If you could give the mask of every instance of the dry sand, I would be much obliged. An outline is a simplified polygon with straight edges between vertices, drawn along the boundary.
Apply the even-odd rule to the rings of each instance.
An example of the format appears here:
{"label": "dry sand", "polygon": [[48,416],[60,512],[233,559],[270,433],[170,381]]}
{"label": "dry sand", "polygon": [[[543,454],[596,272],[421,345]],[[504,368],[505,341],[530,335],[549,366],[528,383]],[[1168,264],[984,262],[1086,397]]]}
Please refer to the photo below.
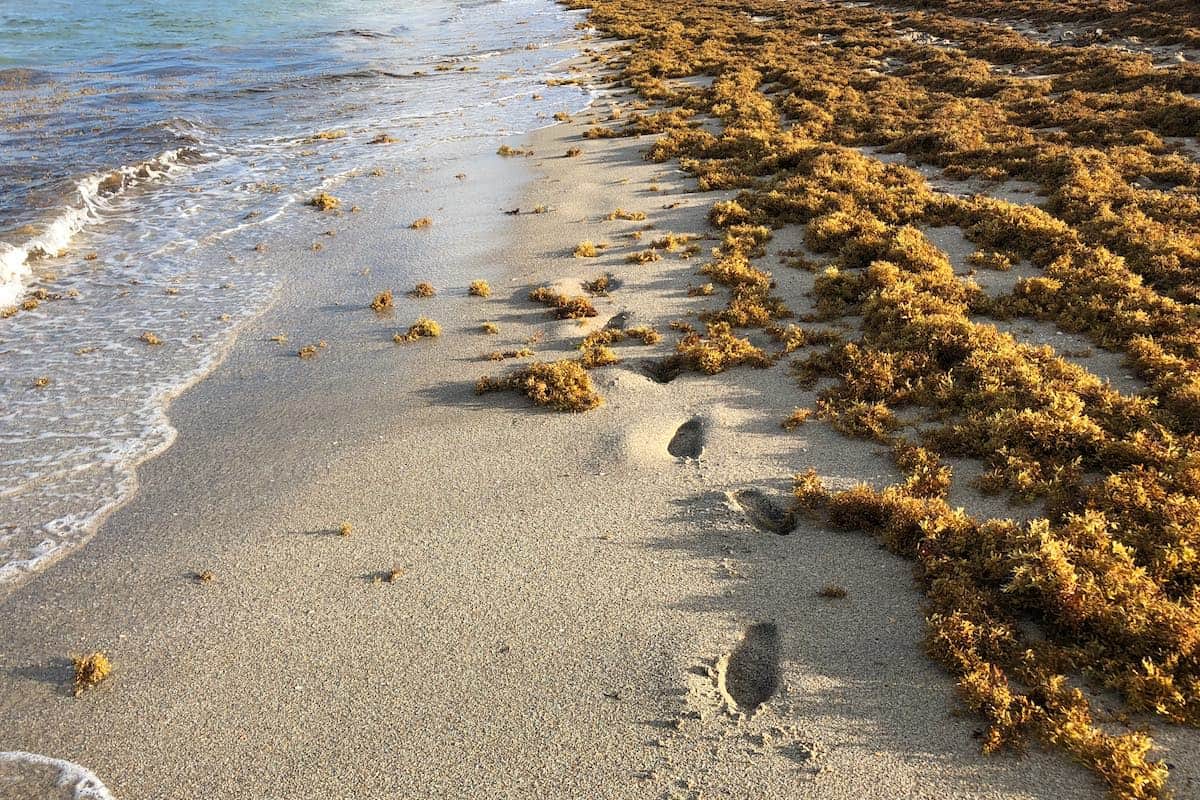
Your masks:
{"label": "dry sand", "polygon": [[[782,366],[729,380],[689,373],[663,385],[644,375],[642,360],[667,354],[673,337],[654,347],[619,345],[623,363],[593,372],[606,403],[583,416],[543,411],[512,395],[474,396],[473,380],[511,367],[480,360],[485,351],[518,347],[540,330],[539,358],[565,357],[583,334],[619,313],[660,329],[707,306],[684,291],[700,259],[627,265],[631,232],[652,223],[643,241],[668,232],[705,234],[710,194],[697,194],[675,165],[643,161],[644,140],[581,141],[582,118],[511,142],[534,149],[531,159],[490,157],[429,178],[432,229],[417,232],[380,202],[338,222],[339,234],[318,254],[297,243],[275,247],[296,274],[275,306],[244,332],[223,366],[173,405],[176,445],[140,470],[141,490],[86,547],[0,601],[0,745],[77,761],[101,776],[116,798],[748,798],[1081,798],[1102,795],[1098,781],[1057,754],[983,757],[974,737],[980,721],[957,710],[951,679],[922,654],[920,602],[907,564],[860,535],[834,533],[806,521],[785,537],[753,525],[764,499],[786,496],[788,475],[812,465],[835,486],[894,479],[888,454],[813,422],[786,436],[778,422],[816,395],[798,388]],[[622,281],[587,327],[552,320],[525,295],[537,285],[573,286],[608,270]],[[68,655],[97,647],[111,653],[115,677],[78,699],[71,697]],[[799,310],[813,275],[773,265],[778,251],[796,246],[797,231],[780,231],[767,258],[790,305]],[[423,313],[443,323],[442,338],[398,347],[390,337]],[[395,317],[382,319],[365,308],[375,290],[397,290]],[[406,299],[415,269],[440,287],[433,299]],[[613,243],[599,259],[569,256],[582,238]],[[296,347],[323,338],[329,346],[310,362],[294,357]],[[492,281],[491,299],[468,298],[465,286],[476,277]],[[617,207],[647,212],[648,222],[603,221]],[[1196,761],[1177,758],[1176,787],[1185,790]],[[730,700],[763,704],[753,716],[731,713]],[[818,596],[831,583],[845,588],[844,599]],[[496,337],[477,331],[484,320],[500,324]],[[207,585],[189,577],[202,569],[215,573]],[[501,214],[545,204],[548,213]]]}

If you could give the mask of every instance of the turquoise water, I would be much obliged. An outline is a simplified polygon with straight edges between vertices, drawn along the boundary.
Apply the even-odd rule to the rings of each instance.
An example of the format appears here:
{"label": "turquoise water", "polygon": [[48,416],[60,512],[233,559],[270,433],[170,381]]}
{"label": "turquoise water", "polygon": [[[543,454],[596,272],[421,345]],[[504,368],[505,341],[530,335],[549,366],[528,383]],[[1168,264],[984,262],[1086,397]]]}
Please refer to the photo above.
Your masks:
{"label": "turquoise water", "polygon": [[[73,63],[131,55],[136,51],[154,52],[195,46],[199,40],[213,47],[270,41],[323,31],[326,20],[362,17],[365,4],[350,2],[324,2],[320,0],[283,0],[276,2],[200,2],[193,0],[162,2],[157,0],[78,0],[52,3],[5,2],[0,10],[0,63],[27,66]],[[377,9],[380,19],[386,20],[389,14],[419,13],[422,2]]]}
{"label": "turquoise water", "polygon": [[[359,0],[279,0],[235,3],[219,0],[63,0],[39,4],[0,0],[0,575],[16,581],[84,543],[103,514],[135,490],[134,465],[170,444],[173,434],[164,411],[166,400],[215,365],[241,323],[259,313],[284,278],[255,244],[285,238],[305,213],[304,199],[374,173],[414,187],[436,159],[495,152],[500,136],[546,125],[555,111],[580,109],[589,99],[578,86],[546,84],[576,50],[574,27],[580,16],[546,0]],[[165,343],[150,350],[138,336],[153,330]],[[394,142],[384,147],[370,142],[385,132]]]}

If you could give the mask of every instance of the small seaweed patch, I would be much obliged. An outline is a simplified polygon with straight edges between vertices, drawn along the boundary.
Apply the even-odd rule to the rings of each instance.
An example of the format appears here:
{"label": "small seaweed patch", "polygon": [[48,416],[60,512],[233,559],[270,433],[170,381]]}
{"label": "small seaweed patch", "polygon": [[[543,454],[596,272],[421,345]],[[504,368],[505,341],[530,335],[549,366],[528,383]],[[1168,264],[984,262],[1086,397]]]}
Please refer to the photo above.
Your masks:
{"label": "small seaweed patch", "polygon": [[503,351],[499,350],[492,351],[485,356],[486,360],[493,361],[501,361],[511,359],[532,357],[536,353],[531,349],[526,347],[513,350],[507,350]]}
{"label": "small seaweed patch", "polygon": [[580,362],[585,369],[590,369],[619,363],[620,359],[612,348],[605,345],[597,344],[583,347],[581,351]]}
{"label": "small seaweed patch", "polygon": [[828,599],[841,599],[847,597],[847,591],[842,587],[834,584],[830,584],[823,587],[818,593],[819,596]]}
{"label": "small seaweed patch", "polygon": [[163,344],[163,340],[156,334],[150,331],[144,331],[139,337],[140,341],[150,346],[160,346]]}
{"label": "small seaweed patch", "polygon": [[420,282],[415,285],[413,289],[408,292],[408,296],[414,298],[421,299],[434,297],[437,294],[435,288],[429,282]]}
{"label": "small seaweed patch", "polygon": [[629,211],[619,207],[608,214],[605,219],[612,221],[618,220],[633,221],[641,221],[647,218],[645,213],[640,211]]}
{"label": "small seaweed patch", "polygon": [[341,203],[340,199],[326,192],[321,192],[307,201],[309,205],[320,211],[325,212],[335,210],[339,207]]}
{"label": "small seaweed patch", "polygon": [[390,312],[394,309],[394,301],[393,292],[389,289],[377,293],[370,304],[370,308],[374,311],[379,314]]}
{"label": "small seaweed patch", "polygon": [[582,285],[585,291],[594,296],[607,296],[614,282],[614,276],[610,273],[606,273],[594,279],[583,282]]}
{"label": "small seaweed patch", "polygon": [[737,366],[746,365],[758,368],[769,367],[771,362],[766,353],[746,339],[736,336],[727,322],[708,323],[705,334],[689,333],[679,340],[676,350],[681,366],[708,374],[716,374]]}
{"label": "small seaweed patch", "polygon": [[523,394],[538,405],[565,412],[581,412],[595,408],[602,403],[602,398],[595,390],[588,373],[577,360],[561,360],[554,362],[536,362],[500,378],[483,377],[476,383],[475,390],[477,394],[504,391],[513,391]]}
{"label": "small seaweed patch", "polygon": [[422,338],[435,338],[441,335],[441,326],[435,321],[425,317],[421,317],[402,334],[398,332],[393,336],[393,341],[398,344],[412,343]]}
{"label": "small seaweed patch", "polygon": [[475,280],[469,285],[468,294],[475,297],[486,298],[491,295],[491,288],[488,282],[484,280]]}
{"label": "small seaweed patch", "polygon": [[796,408],[788,417],[781,422],[781,427],[785,430],[794,430],[805,424],[811,417],[813,413],[811,409],[803,408]]}
{"label": "small seaweed patch", "polygon": [[662,260],[662,256],[656,249],[649,249],[627,255],[625,259],[627,263],[639,264],[643,264],[655,262]]}
{"label": "small seaweed patch", "polygon": [[541,287],[532,291],[529,296],[530,300],[547,306],[551,308],[556,318],[561,319],[581,319],[587,317],[595,317],[598,313],[594,306],[588,298],[581,296],[570,296],[559,293],[547,287]]}
{"label": "small seaweed patch", "polygon": [[411,222],[409,226],[410,229],[417,230],[428,228],[432,226],[433,222],[432,218],[428,217],[421,217]]}
{"label": "small seaweed patch", "polygon": [[483,322],[480,327],[481,332],[487,335],[495,335],[500,333],[500,328],[495,322]]}
{"label": "small seaweed patch", "polygon": [[565,157],[570,158],[577,157],[583,154],[583,149],[576,147],[570,147],[565,153]]}
{"label": "small seaweed patch", "polygon": [[77,697],[107,679],[113,671],[112,663],[106,654],[100,651],[95,651],[89,654],[73,657],[72,661],[74,674],[73,679],[73,694]]}
{"label": "small seaweed patch", "polygon": [[396,143],[400,140],[386,133],[381,133],[370,139],[369,144],[375,145]]}
{"label": "small seaweed patch", "polygon": [[573,251],[573,255],[578,258],[593,258],[599,256],[601,251],[608,246],[603,243],[598,244],[588,240],[583,240],[577,244]]}
{"label": "small seaweed patch", "polygon": [[353,527],[351,523],[347,521],[343,521],[339,526],[338,531],[339,536],[346,537],[350,536],[353,532]]}
{"label": "small seaweed patch", "polygon": [[511,146],[505,144],[500,146],[497,151],[498,155],[506,157],[529,156],[533,155],[533,149],[522,149],[510,147]]}

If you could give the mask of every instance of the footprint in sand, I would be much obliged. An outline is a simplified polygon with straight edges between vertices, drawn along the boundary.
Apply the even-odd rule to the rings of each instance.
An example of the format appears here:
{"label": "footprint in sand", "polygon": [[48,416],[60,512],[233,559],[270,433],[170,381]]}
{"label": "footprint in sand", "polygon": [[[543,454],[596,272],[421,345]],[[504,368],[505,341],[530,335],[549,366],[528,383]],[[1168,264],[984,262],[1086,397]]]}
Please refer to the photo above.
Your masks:
{"label": "footprint in sand", "polygon": [[730,652],[720,658],[716,664],[715,677],[719,693],[732,712],[750,716],[778,691],[780,686],[779,664],[780,660],[780,636],[777,624],[773,622],[755,623],[748,627],[738,645]]}
{"label": "footprint in sand", "polygon": [[642,363],[642,372],[658,384],[668,384],[680,375],[682,370],[674,359],[668,358],[660,360],[647,360]]}
{"label": "footprint in sand", "polygon": [[631,312],[627,311],[621,311],[609,319],[604,326],[605,329],[624,330],[627,326],[632,316]]}
{"label": "footprint in sand", "polygon": [[678,428],[675,434],[669,443],[667,449],[669,454],[677,458],[686,459],[698,459],[702,454],[704,447],[704,422],[698,417],[693,417]]}
{"label": "footprint in sand", "polygon": [[791,534],[796,525],[796,517],[793,511],[782,506],[776,501],[757,489],[750,488],[728,494],[731,504],[740,511],[750,523],[759,529],[781,535]]}

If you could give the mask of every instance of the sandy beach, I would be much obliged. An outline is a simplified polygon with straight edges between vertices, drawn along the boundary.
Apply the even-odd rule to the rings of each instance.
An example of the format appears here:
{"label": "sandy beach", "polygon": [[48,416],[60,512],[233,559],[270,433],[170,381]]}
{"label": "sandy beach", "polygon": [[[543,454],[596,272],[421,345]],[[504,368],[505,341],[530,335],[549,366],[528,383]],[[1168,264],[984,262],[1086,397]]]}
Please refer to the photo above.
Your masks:
{"label": "sandy beach", "polygon": [[[799,388],[786,363],[727,376],[685,372],[664,383],[651,374],[675,349],[671,322],[695,320],[713,299],[687,292],[722,233],[709,224],[709,208],[737,191],[702,191],[677,162],[643,158],[656,135],[594,139],[584,133],[636,99],[596,63],[578,60],[589,87],[613,90],[575,118],[504,142],[527,156],[487,155],[429,168],[417,185],[373,186],[367,201],[352,182],[338,190],[344,214],[305,211],[307,229],[267,251],[288,276],[271,308],[245,326],[222,364],[169,407],[176,442],[138,470],[139,490],[82,548],[0,598],[0,744],[83,764],[118,798],[748,798],[1092,798],[1107,791],[1095,773],[1035,743],[1024,754],[981,754],[982,721],[959,704],[954,678],[924,653],[923,602],[910,564],[868,536],[804,516],[773,531],[773,515],[791,506],[792,476],[812,466],[831,490],[903,481],[886,445],[845,436],[816,417],[790,433],[779,426],[795,408],[814,408],[823,385]],[[576,356],[583,336],[606,327],[654,327],[664,340],[613,344],[620,363],[590,372],[604,404],[584,414],[554,413],[513,393],[475,394],[476,380],[505,373],[531,358],[492,361],[487,353],[529,347],[540,362]],[[753,263],[773,272],[776,291],[798,315],[813,311],[815,272],[777,266],[803,245],[803,229],[780,227]],[[1190,728],[1164,728],[1155,740],[1179,798],[1200,791],[1200,740]],[[606,272],[614,279],[594,318],[556,320],[528,294],[545,285],[571,296]],[[112,657],[114,675],[79,697],[72,696],[70,656],[96,650]],[[951,503],[988,517],[1033,514],[973,490],[963,478],[951,490]],[[690,236],[703,252],[668,251],[646,264],[628,260],[668,233]],[[1077,359],[1136,389],[1121,361],[1100,352]],[[439,322],[442,335],[401,345],[392,340],[422,316]],[[0,781],[38,783],[37,770],[0,764]],[[950,236],[937,241],[958,264],[975,248]],[[595,258],[572,255],[583,240],[608,244]],[[395,308],[376,314],[370,300],[388,288]],[[434,284],[433,298],[406,295],[420,279]],[[475,279],[490,283],[489,298],[467,294]],[[320,342],[314,358],[297,358],[298,347]],[[608,219],[618,208],[646,217]]]}
{"label": "sandy beach", "polygon": [[[711,194],[693,193],[675,167],[644,162],[645,141],[582,141],[583,121],[521,138],[534,156],[464,165],[465,179],[430,175],[431,230],[411,232],[378,207],[338,221],[339,236],[319,255],[288,249],[302,278],[244,333],[224,365],[170,408],[179,437],[171,449],[139,470],[140,491],[85,548],[4,600],[3,740],[20,749],[64,755],[99,774],[116,797],[648,797],[664,792],[720,797],[1091,797],[1093,781],[1050,755],[985,759],[971,738],[972,720],[954,715],[952,682],[920,652],[920,616],[907,565],[865,538],[805,525],[786,537],[755,528],[728,494],[753,488],[785,501],[789,465],[803,460],[848,485],[861,477],[892,478],[886,452],[817,427],[781,440],[778,421],[802,401],[777,370],[756,375],[754,392],[693,374],[659,385],[640,366],[668,349],[623,346],[623,363],[600,374],[605,406],[586,415],[555,414],[506,395],[475,397],[474,378],[498,371],[483,355],[547,330],[538,354],[569,354],[577,339],[619,313],[662,329],[704,302],[679,292],[697,262],[675,258],[627,266],[622,235],[640,228],[704,235]],[[724,708],[711,669],[761,622],[776,625],[773,651],[749,670],[778,671],[778,694],[754,720],[740,722]],[[397,239],[423,238],[440,293],[427,300],[398,299],[394,318],[378,318],[367,306],[375,290],[393,284],[388,255]],[[576,284],[609,270],[622,281],[586,328],[552,320],[525,295],[540,284]],[[70,696],[67,654],[94,649],[111,652],[116,675],[83,702]],[[420,314],[442,322],[443,337],[398,348],[390,336]],[[689,420],[699,420],[699,457],[672,457],[667,446]],[[268,339],[281,330],[295,343],[325,339],[329,347],[310,363]],[[575,242],[588,237],[615,245],[597,260],[572,258]],[[616,207],[645,209],[647,222],[605,222]],[[487,300],[466,296],[466,284],[481,276],[494,286]],[[844,600],[817,596],[828,583],[846,588]],[[538,205],[552,211],[511,217],[501,211]],[[212,583],[197,586],[192,573],[212,570]],[[397,565],[404,573],[393,583],[377,581]],[[495,337],[477,331],[486,320],[501,326]]]}

